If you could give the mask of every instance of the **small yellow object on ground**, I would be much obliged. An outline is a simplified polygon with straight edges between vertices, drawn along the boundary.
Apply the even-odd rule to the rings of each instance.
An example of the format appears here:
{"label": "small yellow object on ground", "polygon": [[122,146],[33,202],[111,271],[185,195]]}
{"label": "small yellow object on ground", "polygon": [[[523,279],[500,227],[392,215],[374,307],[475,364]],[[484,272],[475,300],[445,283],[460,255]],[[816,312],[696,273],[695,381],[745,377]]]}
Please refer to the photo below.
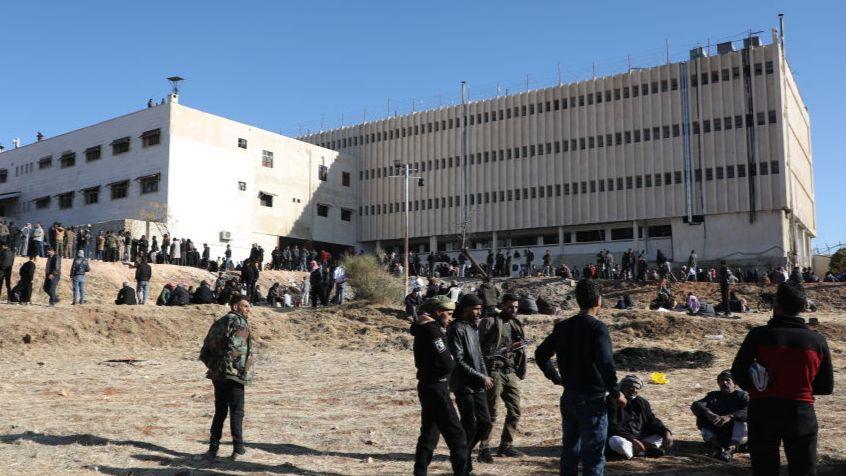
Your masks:
{"label": "small yellow object on ground", "polygon": [[662,384],[660,385],[667,384],[668,380],[667,375],[661,372],[653,372],[650,376],[651,381],[656,384]]}

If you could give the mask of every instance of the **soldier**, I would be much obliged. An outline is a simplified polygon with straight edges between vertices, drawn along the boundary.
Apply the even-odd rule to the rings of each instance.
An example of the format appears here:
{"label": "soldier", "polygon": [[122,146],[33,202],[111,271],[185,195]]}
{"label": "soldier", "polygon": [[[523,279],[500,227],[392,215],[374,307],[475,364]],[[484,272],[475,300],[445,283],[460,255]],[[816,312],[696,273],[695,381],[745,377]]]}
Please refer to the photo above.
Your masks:
{"label": "soldier", "polygon": [[223,425],[228,413],[230,418],[230,428],[233,444],[232,460],[245,453],[242,428],[244,413],[244,386],[250,381],[253,362],[251,333],[247,318],[250,311],[250,302],[244,297],[237,295],[230,300],[230,312],[211,325],[199,357],[208,369],[206,376],[213,381],[215,397],[215,411],[211,427],[209,448],[206,454],[208,458],[216,458],[219,447]]}
{"label": "soldier", "polygon": [[441,295],[427,300],[419,307],[419,313],[409,330],[414,337],[414,357],[418,382],[418,395],[421,406],[421,427],[415,453],[414,476],[425,476],[440,434],[442,434],[450,450],[450,461],[455,475],[467,475],[468,450],[466,438],[455,409],[449,395],[449,376],[455,366],[455,362],[445,342],[445,329],[450,324],[455,304],[446,296]]}
{"label": "soldier", "polygon": [[[498,450],[498,456],[513,457],[525,456],[513,447],[513,439],[521,414],[519,381],[526,377],[526,358],[524,349],[512,351],[513,346],[525,341],[523,326],[517,318],[519,298],[513,294],[505,294],[502,299],[500,313],[483,318],[479,326],[479,338],[489,376],[493,379],[494,387],[487,391],[488,405],[491,423],[495,422],[497,399],[501,396],[507,412]],[[490,431],[481,437],[479,460],[485,462],[493,462],[489,447]]]}

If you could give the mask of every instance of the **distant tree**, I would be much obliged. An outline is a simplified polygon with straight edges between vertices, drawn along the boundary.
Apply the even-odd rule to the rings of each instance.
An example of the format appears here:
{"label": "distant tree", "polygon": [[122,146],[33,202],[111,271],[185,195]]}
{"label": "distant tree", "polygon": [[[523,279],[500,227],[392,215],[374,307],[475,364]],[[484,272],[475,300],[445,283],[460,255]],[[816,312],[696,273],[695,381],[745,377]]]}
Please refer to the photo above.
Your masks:
{"label": "distant tree", "polygon": [[831,256],[830,265],[830,271],[835,274],[846,272],[846,248],[841,248]]}

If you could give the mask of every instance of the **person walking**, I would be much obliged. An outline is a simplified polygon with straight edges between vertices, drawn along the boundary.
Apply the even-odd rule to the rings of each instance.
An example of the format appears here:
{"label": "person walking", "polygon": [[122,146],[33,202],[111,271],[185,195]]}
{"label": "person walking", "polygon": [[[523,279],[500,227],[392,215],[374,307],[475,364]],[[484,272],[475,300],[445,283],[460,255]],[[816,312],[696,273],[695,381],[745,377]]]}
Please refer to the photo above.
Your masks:
{"label": "person walking", "polygon": [[[552,332],[535,350],[535,361],[547,378],[565,389],[561,401],[563,445],[560,463],[560,475],[576,476],[581,462],[584,476],[600,476],[604,474],[605,458],[604,451],[607,439],[608,421],[606,397],[623,407],[628,403],[619,390],[613,359],[612,346],[607,326],[597,318],[602,305],[602,297],[596,283],[589,279],[583,279],[577,284],[575,292],[580,311],[577,315],[556,324]],[[557,357],[558,370],[550,361],[553,355]]]}
{"label": "person walking", "polygon": [[70,273],[70,277],[72,282],[73,296],[72,305],[81,304],[85,304],[85,274],[90,271],[88,260],[84,256],[84,252],[80,250],[77,254],[77,256],[72,262]]}
{"label": "person walking", "polygon": [[[493,389],[494,381],[488,375],[480,345],[477,323],[482,314],[482,301],[477,296],[468,294],[461,299],[458,306],[461,310],[457,320],[447,329],[447,344],[456,363],[456,367],[450,378],[450,386],[455,396],[467,442],[467,473],[473,472],[471,452],[484,435],[489,434],[491,425],[486,392]],[[480,461],[487,463],[493,462],[487,459],[483,460],[480,454]]]}
{"label": "person walking", "polygon": [[11,280],[12,268],[14,264],[14,260],[15,256],[13,252],[6,243],[0,243],[0,295],[2,295],[2,287],[4,282],[7,290],[7,303],[12,301]]}
{"label": "person walking", "polygon": [[230,301],[230,312],[213,323],[209,330],[200,353],[200,358],[208,369],[206,377],[212,380],[214,388],[215,410],[210,430],[209,448],[206,454],[207,458],[215,458],[218,452],[224,422],[228,415],[230,419],[230,430],[233,443],[232,460],[246,453],[243,436],[243,422],[245,411],[245,385],[250,382],[254,357],[252,353],[252,338],[248,318],[251,306],[246,298],[236,295]]}
{"label": "person walking", "polygon": [[[525,342],[525,333],[518,317],[519,298],[513,294],[504,294],[500,306],[501,310],[499,314],[486,317],[481,320],[479,327],[479,338],[488,374],[494,380],[493,388],[487,392],[487,400],[491,423],[496,421],[497,409],[497,400],[501,398],[506,410],[506,415],[497,455],[507,457],[520,457],[525,455],[513,447],[513,440],[521,416],[519,380],[524,379],[526,374],[526,357],[524,349],[512,350],[514,346]],[[480,461],[492,461],[489,445],[491,430],[481,437],[479,457]]]}
{"label": "person walking", "polygon": [[60,301],[59,300],[56,293],[61,273],[61,257],[56,254],[52,247],[47,246],[45,251],[48,259],[47,260],[45,270],[45,280],[43,286],[43,290],[49,297],[49,305],[53,306]]}
{"label": "person walking", "polygon": [[780,466],[779,447],[783,443],[790,476],[817,474],[817,453],[818,423],[814,407],[815,395],[832,395],[834,386],[833,364],[826,338],[820,333],[810,329],[799,315],[806,307],[807,297],[801,284],[788,282],[778,285],[773,305],[773,317],[764,325],[750,330],[737,353],[731,368],[731,374],[736,384],[749,393],[750,401],[748,412],[748,442],[753,476],[778,475]]}
{"label": "person walking", "polygon": [[467,475],[468,457],[467,440],[449,393],[449,377],[455,366],[455,361],[445,342],[445,329],[450,325],[455,304],[445,295],[425,300],[419,307],[419,313],[414,320],[410,330],[414,337],[413,350],[418,382],[417,391],[421,409],[421,419],[420,434],[416,446],[413,472],[414,476],[425,476],[439,440],[439,436],[443,435],[449,449],[453,475],[463,476]]}
{"label": "person walking", "polygon": [[137,300],[138,304],[143,305],[146,303],[148,292],[149,281],[151,280],[152,274],[151,266],[143,256],[138,264],[135,272],[136,290]]}

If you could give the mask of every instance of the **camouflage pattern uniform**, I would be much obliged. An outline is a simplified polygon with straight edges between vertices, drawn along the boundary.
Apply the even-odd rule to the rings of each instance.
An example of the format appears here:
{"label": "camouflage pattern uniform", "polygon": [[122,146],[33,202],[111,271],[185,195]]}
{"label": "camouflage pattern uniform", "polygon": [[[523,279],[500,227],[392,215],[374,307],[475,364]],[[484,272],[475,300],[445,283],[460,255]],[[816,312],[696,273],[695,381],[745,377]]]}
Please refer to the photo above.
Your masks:
{"label": "camouflage pattern uniform", "polygon": [[230,312],[214,323],[208,333],[201,354],[201,358],[208,368],[207,377],[213,381],[215,392],[215,412],[210,431],[210,453],[216,454],[222,434],[223,424],[229,412],[230,428],[235,453],[244,454],[244,447],[242,427],[244,415],[244,387],[251,379],[253,361],[251,332],[246,318],[237,312]]}

